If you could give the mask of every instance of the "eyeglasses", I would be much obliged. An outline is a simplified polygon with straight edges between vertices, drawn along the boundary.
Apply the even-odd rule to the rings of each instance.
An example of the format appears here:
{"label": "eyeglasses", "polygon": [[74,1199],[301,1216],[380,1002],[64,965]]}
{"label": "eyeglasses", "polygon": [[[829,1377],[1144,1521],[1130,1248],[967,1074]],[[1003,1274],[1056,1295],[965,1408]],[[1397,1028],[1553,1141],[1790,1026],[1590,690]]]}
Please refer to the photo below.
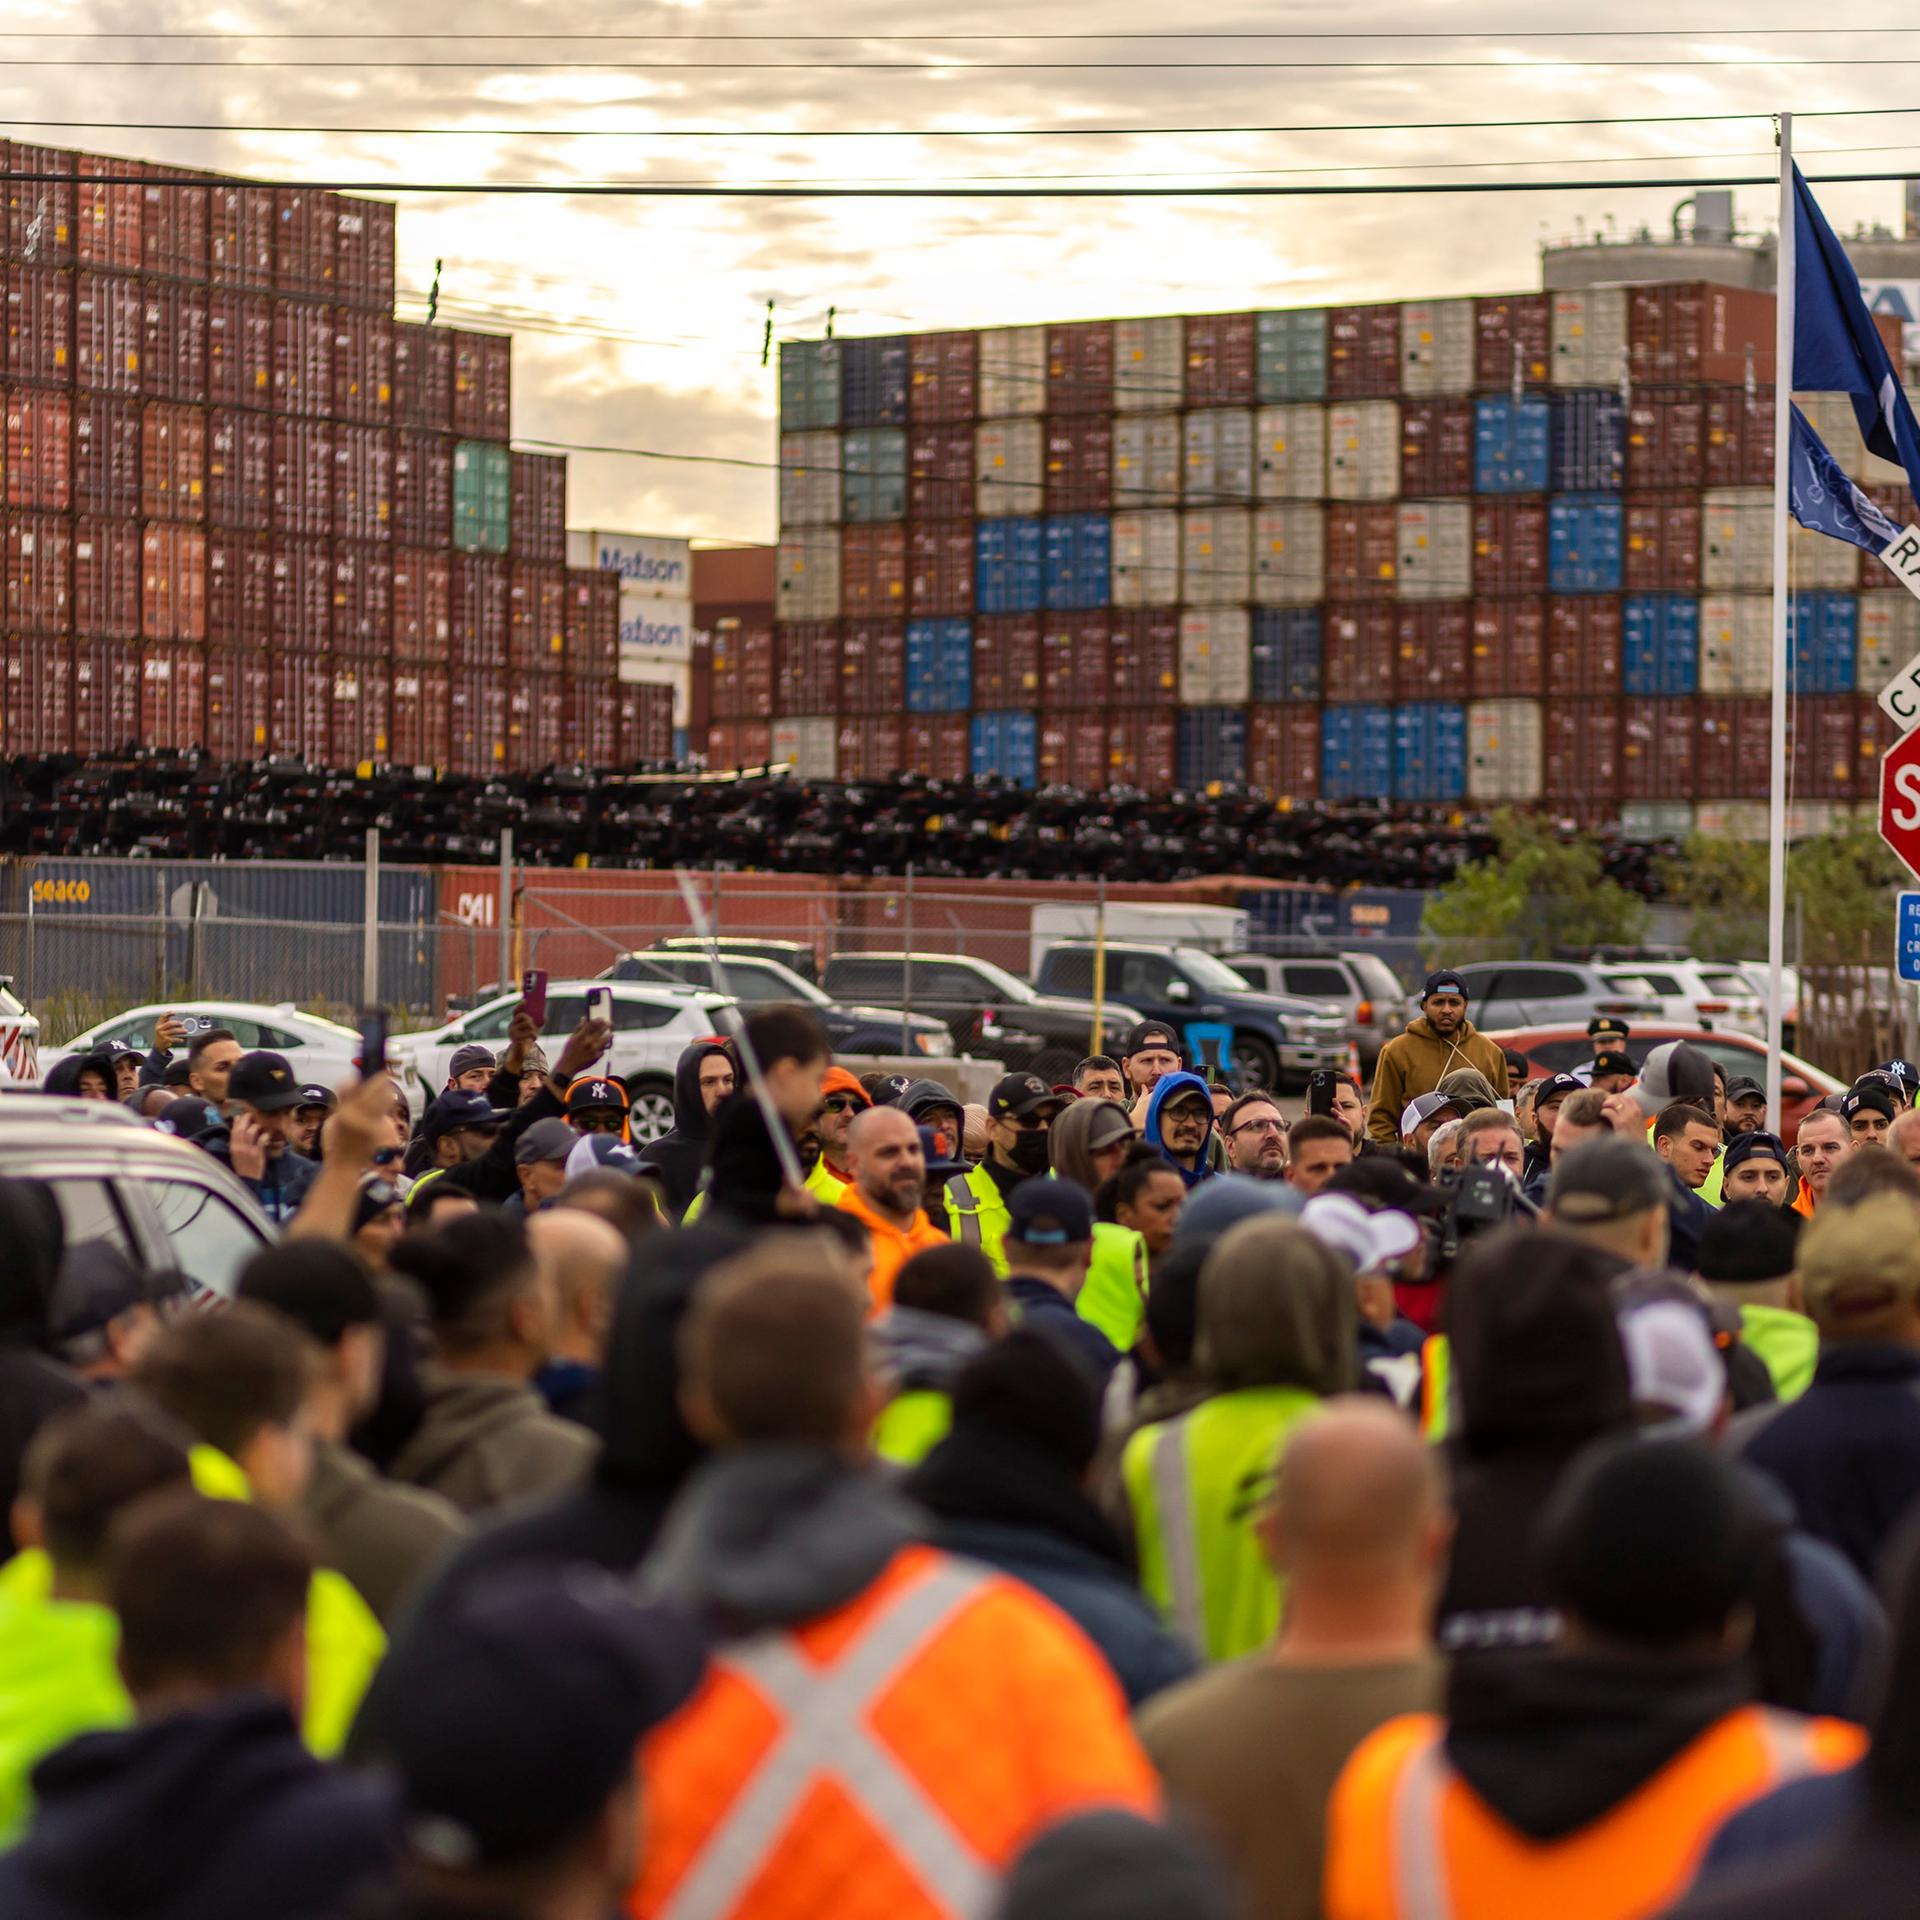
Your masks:
{"label": "eyeglasses", "polygon": [[1284,1136],[1287,1130],[1286,1123],[1280,1119],[1259,1119],[1244,1121],[1229,1131],[1236,1136],[1246,1132],[1271,1133]]}
{"label": "eyeglasses", "polygon": [[839,1114],[862,1109],[865,1104],[846,1094],[835,1094],[825,1098],[822,1103],[821,1111],[825,1113]]}
{"label": "eyeglasses", "polygon": [[617,1109],[589,1109],[571,1115],[571,1122],[576,1131],[587,1133],[606,1133],[619,1134],[625,1131],[625,1115]]}
{"label": "eyeglasses", "polygon": [[1167,1119],[1178,1119],[1203,1122],[1211,1117],[1211,1107],[1197,1104],[1178,1104],[1166,1108],[1163,1116]]}

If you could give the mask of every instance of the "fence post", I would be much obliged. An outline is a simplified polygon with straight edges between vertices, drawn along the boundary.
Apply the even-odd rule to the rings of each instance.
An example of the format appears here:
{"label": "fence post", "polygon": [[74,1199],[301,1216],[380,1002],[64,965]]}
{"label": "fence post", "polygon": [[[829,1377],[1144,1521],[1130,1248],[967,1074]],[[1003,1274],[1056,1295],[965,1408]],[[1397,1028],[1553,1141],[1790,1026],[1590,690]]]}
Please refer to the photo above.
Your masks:
{"label": "fence post", "polygon": [[511,976],[512,901],[513,887],[513,834],[510,827],[501,830],[497,907],[498,939],[498,955],[496,989],[502,992],[510,990]]}
{"label": "fence post", "polygon": [[377,826],[367,828],[364,868],[363,911],[363,942],[360,1003],[363,1010],[380,1006],[380,966],[379,943],[380,901],[380,832]]}
{"label": "fence post", "polygon": [[910,860],[905,867],[904,935],[904,963],[902,997],[900,1051],[904,1058],[911,1059],[913,1053],[910,1028],[913,979],[914,913],[914,866]]}
{"label": "fence post", "polygon": [[156,930],[156,972],[153,998],[158,1001],[167,997],[167,972],[169,933],[168,903],[164,872],[155,872],[156,892],[155,920]]}
{"label": "fence post", "polygon": [[187,956],[187,992],[190,997],[199,998],[203,991],[203,950],[202,937],[204,905],[208,890],[208,882],[197,881],[192,884]]}

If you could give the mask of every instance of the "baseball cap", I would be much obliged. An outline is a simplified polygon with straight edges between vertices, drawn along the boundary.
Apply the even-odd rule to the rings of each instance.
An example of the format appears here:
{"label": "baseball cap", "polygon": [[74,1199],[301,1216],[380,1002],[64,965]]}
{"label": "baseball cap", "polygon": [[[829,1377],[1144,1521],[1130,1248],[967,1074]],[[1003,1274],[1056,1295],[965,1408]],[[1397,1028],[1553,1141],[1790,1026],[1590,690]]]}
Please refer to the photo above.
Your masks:
{"label": "baseball cap", "polygon": [[383,1174],[372,1173],[362,1177],[357,1186],[352,1230],[357,1231],[391,1208],[402,1204],[403,1197],[397,1186]]}
{"label": "baseball cap", "polygon": [[1920,1295],[1920,1235],[1915,1234],[1916,1210],[1912,1201],[1896,1193],[1876,1194],[1849,1208],[1822,1208],[1802,1233],[1796,1270],[1805,1310],[1827,1331],[1846,1332],[1850,1322],[1874,1319],[1899,1302]]}
{"label": "baseball cap", "polygon": [[1418,1096],[1407,1105],[1400,1118],[1399,1127],[1403,1138],[1411,1135],[1418,1127],[1442,1112],[1458,1111],[1451,1096],[1438,1091],[1432,1091]]}
{"label": "baseball cap", "polygon": [[922,1147],[926,1174],[929,1181],[949,1179],[957,1175],[964,1176],[971,1172],[970,1164],[963,1158],[943,1158],[938,1149],[938,1135],[934,1128],[920,1125],[916,1130]]}
{"label": "baseball cap", "polygon": [[1423,1001],[1439,993],[1451,993],[1469,999],[1467,987],[1458,974],[1448,970],[1441,970],[1429,974],[1424,982],[1420,996]]}
{"label": "baseball cap", "polygon": [[987,1112],[991,1118],[1028,1118],[1047,1106],[1058,1110],[1062,1102],[1047,1083],[1033,1074],[1013,1074],[1004,1077],[994,1085],[987,1102]]}
{"label": "baseball cap", "polygon": [[558,1116],[548,1116],[532,1123],[519,1136],[514,1149],[515,1165],[520,1166],[566,1160],[581,1135]]}
{"label": "baseball cap", "polygon": [[218,1108],[201,1096],[188,1094],[172,1100],[152,1123],[156,1130],[189,1141],[198,1141],[209,1133],[224,1128],[224,1121]]}
{"label": "baseball cap", "polygon": [[635,1149],[610,1133],[574,1134],[575,1143],[566,1159],[565,1172],[569,1180],[598,1169],[634,1174],[640,1172],[640,1161]]}
{"label": "baseball cap", "polygon": [[1755,1099],[1765,1102],[1765,1091],[1759,1082],[1750,1076],[1735,1076],[1727,1082],[1726,1097],[1729,1104],[1744,1099]]}
{"label": "baseball cap", "polygon": [[1896,1059],[1883,1064],[1877,1071],[1901,1083],[1909,1100],[1920,1090],[1920,1069],[1906,1059]]}
{"label": "baseball cap", "polygon": [[1063,1246],[1093,1239],[1094,1222],[1092,1203],[1084,1191],[1071,1181],[1039,1177],[1020,1182],[1008,1196],[1009,1224],[1006,1237],[1024,1244],[1039,1246]]}
{"label": "baseball cap", "polygon": [[489,1048],[468,1042],[455,1050],[448,1063],[447,1075],[449,1083],[467,1072],[484,1068],[491,1073],[497,1069],[497,1059]]}
{"label": "baseball cap", "polygon": [[1184,1058],[1183,1049],[1171,1026],[1163,1022],[1148,1020],[1135,1024],[1128,1032],[1121,1048],[1122,1057],[1128,1057],[1150,1048],[1162,1048],[1173,1052],[1177,1056]]}
{"label": "baseball cap", "polygon": [[307,1083],[299,1089],[298,1109],[320,1107],[330,1113],[337,1106],[337,1096],[333,1090],[317,1083]]}
{"label": "baseball cap", "polygon": [[1623,1314],[1619,1324],[1634,1402],[1670,1416],[1657,1424],[1698,1435],[1708,1432],[1722,1409],[1728,1378],[1703,1314],[1696,1308],[1673,1300],[1658,1300]]}
{"label": "baseball cap", "polygon": [[1890,1121],[1895,1117],[1896,1109],[1893,1099],[1885,1088],[1869,1081],[1857,1084],[1846,1093],[1841,1102],[1840,1112],[1850,1123],[1859,1111],[1868,1110],[1878,1112]]}
{"label": "baseball cap", "polygon": [[626,1112],[629,1106],[629,1098],[624,1084],[617,1079],[601,1076],[585,1076],[570,1083],[566,1095],[566,1111],[571,1114],[592,1109],[607,1108]]}
{"label": "baseball cap", "polygon": [[1759,1199],[1729,1200],[1701,1227],[1694,1264],[1702,1279],[1719,1284],[1762,1284],[1786,1278],[1794,1269],[1804,1217],[1790,1209]]}
{"label": "baseball cap", "polygon": [[112,1060],[127,1056],[145,1057],[142,1049],[123,1039],[111,1039],[100,1043],[93,1050],[95,1057],[104,1056]]}
{"label": "baseball cap", "polygon": [[1730,1175],[1741,1165],[1751,1158],[1767,1158],[1778,1162],[1783,1169],[1787,1167],[1787,1151],[1777,1136],[1762,1130],[1735,1135],[1725,1146],[1722,1163],[1723,1177]]}
{"label": "baseball cap", "polygon": [[1369,1211],[1356,1197],[1344,1193],[1319,1193],[1308,1199],[1299,1216],[1301,1224],[1325,1245],[1345,1254],[1353,1263],[1356,1273],[1365,1274],[1403,1256],[1420,1244],[1421,1234],[1418,1224],[1409,1214],[1395,1210]]}
{"label": "baseball cap", "polygon": [[1557,1101],[1574,1093],[1587,1090],[1584,1083],[1571,1073],[1558,1073],[1545,1081],[1536,1097],[1536,1110],[1552,1101]]}
{"label": "baseball cap", "polygon": [[447,1867],[465,1867],[535,1858],[553,1851],[592,1820],[633,1769],[638,1741],[690,1699],[704,1674],[706,1653],[692,1624],[668,1607],[637,1601],[619,1578],[600,1567],[574,1566],[503,1571],[475,1582],[436,1613],[432,1631],[399,1637],[382,1667],[382,1746],[399,1776],[412,1851]]}
{"label": "baseball cap", "polygon": [[1589,1080],[1618,1075],[1636,1076],[1638,1071],[1630,1057],[1621,1051],[1605,1051],[1597,1053],[1589,1071]]}
{"label": "baseball cap", "polygon": [[421,1124],[421,1136],[428,1141],[436,1140],[448,1133],[469,1127],[500,1125],[509,1115],[505,1111],[493,1108],[484,1095],[476,1092],[453,1091],[440,1094],[429,1104]]}
{"label": "baseball cap", "polygon": [[1614,1137],[1585,1142],[1555,1163],[1548,1186],[1547,1206],[1556,1218],[1574,1224],[1596,1224],[1623,1219],[1667,1204],[1666,1168],[1647,1148],[1631,1140]]}
{"label": "baseball cap", "polygon": [[286,1058],[277,1052],[259,1050],[244,1054],[233,1065],[228,1085],[229,1099],[264,1113],[286,1111],[303,1104],[303,1089],[296,1079]]}
{"label": "baseball cap", "polygon": [[1125,1108],[1112,1101],[1098,1101],[1087,1127],[1084,1143],[1089,1152],[1100,1152],[1122,1140],[1137,1137],[1138,1132]]}
{"label": "baseball cap", "polygon": [[82,1242],[66,1250],[47,1302],[47,1330],[56,1345],[100,1332],[116,1319],[142,1305],[151,1305],[186,1292],[185,1282],[177,1276],[146,1275],[139,1271],[121,1248],[108,1240]]}

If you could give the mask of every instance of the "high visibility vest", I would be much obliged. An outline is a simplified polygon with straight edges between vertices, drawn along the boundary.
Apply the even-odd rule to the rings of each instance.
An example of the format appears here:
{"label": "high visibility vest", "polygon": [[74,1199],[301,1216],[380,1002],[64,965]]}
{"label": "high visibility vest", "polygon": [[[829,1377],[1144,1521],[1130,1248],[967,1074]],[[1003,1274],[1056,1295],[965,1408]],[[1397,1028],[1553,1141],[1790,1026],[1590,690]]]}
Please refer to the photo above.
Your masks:
{"label": "high visibility vest", "polygon": [[1457,1384],[1451,1373],[1449,1339],[1444,1335],[1431,1335],[1423,1342],[1420,1353],[1420,1428],[1422,1437],[1437,1445],[1449,1437],[1457,1418]]}
{"label": "high visibility vest", "polygon": [[1142,1589],[1171,1627],[1198,1653],[1212,1662],[1236,1658],[1267,1645],[1278,1627],[1280,1586],[1257,1537],[1254,1522],[1268,1497],[1280,1455],[1293,1428],[1319,1406],[1318,1397],[1304,1389],[1277,1386],[1235,1390],[1209,1399],[1177,1418],[1143,1427],[1129,1439],[1122,1457],[1122,1478],[1136,1534]]}
{"label": "high visibility vest", "polygon": [[842,1197],[848,1190],[848,1184],[833,1174],[823,1155],[803,1182],[807,1190],[816,1194],[824,1207],[837,1207]]}
{"label": "high visibility vest", "polygon": [[978,1247],[989,1257],[999,1278],[1006,1279],[1009,1269],[1003,1245],[1010,1225],[1010,1211],[998,1185],[984,1166],[976,1166],[964,1175],[954,1175],[946,1181],[945,1196],[950,1238],[961,1243]]}
{"label": "high visibility vest", "polygon": [[1095,1222],[1093,1237],[1092,1260],[1086,1280],[1075,1304],[1079,1317],[1097,1327],[1123,1356],[1136,1345],[1144,1319],[1148,1279],[1147,1255],[1143,1237],[1135,1230],[1104,1222]]}
{"label": "high visibility vest", "polygon": [[1628,1797],[1588,1826],[1553,1841],[1538,1841],[1511,1828],[1456,1774],[1444,1750],[1444,1723],[1434,1715],[1404,1716],[1373,1732],[1351,1758],[1330,1799],[1324,1905],[1326,1920],[1512,1920],[1515,1915],[1552,1915],[1554,1920],[1636,1920],[1665,1911],[1686,1889],[1714,1832],[1735,1810],[1789,1780],[1850,1765],[1865,1747],[1865,1733],[1854,1727],[1748,1706],[1713,1723]]}
{"label": "high visibility vest", "polygon": [[875,1423],[872,1436],[873,1450],[880,1458],[900,1467],[917,1466],[950,1431],[952,1423],[951,1394],[925,1387],[901,1392],[884,1408]]}
{"label": "high visibility vest", "polygon": [[1742,1342],[1765,1363],[1780,1402],[1797,1399],[1812,1383],[1819,1352],[1819,1330],[1808,1316],[1792,1310],[1762,1305],[1743,1305],[1740,1309]]}

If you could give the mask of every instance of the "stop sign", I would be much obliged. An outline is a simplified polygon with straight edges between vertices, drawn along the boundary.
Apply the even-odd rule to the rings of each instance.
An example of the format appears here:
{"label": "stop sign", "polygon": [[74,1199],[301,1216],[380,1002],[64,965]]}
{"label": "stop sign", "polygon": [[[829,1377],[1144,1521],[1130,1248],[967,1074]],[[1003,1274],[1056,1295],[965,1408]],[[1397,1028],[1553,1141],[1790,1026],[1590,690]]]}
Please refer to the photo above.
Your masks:
{"label": "stop sign", "polygon": [[1882,838],[1914,875],[1920,878],[1920,728],[1888,748],[1882,759],[1879,827]]}

